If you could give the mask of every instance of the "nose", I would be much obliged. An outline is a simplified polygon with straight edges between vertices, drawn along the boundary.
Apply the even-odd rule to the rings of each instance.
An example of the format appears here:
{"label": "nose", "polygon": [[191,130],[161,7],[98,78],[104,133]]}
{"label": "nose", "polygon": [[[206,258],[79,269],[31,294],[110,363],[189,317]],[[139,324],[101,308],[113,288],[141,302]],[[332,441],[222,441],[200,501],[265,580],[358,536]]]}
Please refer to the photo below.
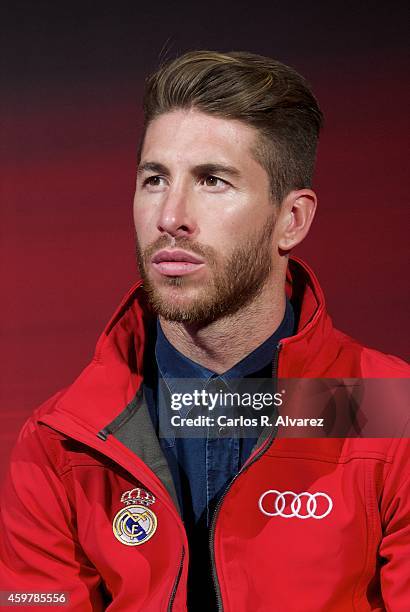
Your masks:
{"label": "nose", "polygon": [[169,190],[161,208],[160,215],[158,219],[157,228],[161,233],[167,233],[172,236],[179,237],[189,237],[196,233],[197,224],[194,218],[194,211],[187,190],[180,187]]}

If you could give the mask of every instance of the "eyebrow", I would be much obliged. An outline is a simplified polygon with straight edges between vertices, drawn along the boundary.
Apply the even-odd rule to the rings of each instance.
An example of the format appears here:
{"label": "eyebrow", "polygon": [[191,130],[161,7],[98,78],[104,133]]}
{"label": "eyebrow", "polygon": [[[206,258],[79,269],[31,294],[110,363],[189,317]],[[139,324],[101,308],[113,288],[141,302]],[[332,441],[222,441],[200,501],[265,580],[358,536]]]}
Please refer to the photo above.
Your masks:
{"label": "eyebrow", "polygon": [[162,174],[169,175],[169,173],[168,169],[164,165],[157,162],[152,162],[148,161],[146,162],[140,163],[137,170],[137,175],[141,175],[145,172],[153,172]]}
{"label": "eyebrow", "polygon": [[[192,173],[198,176],[205,175],[223,174],[235,178],[239,178],[241,175],[240,171],[234,166],[216,163],[205,163],[197,165],[192,168]],[[141,163],[138,167],[137,174],[140,175],[146,172],[153,172],[169,176],[170,172],[166,166],[158,162],[147,161]]]}

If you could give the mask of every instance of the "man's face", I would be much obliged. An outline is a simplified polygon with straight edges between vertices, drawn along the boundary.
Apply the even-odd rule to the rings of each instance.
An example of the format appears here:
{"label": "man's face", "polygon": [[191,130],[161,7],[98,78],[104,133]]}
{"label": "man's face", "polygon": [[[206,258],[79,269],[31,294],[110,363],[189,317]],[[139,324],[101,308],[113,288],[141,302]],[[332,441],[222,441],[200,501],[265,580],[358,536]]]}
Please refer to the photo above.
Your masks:
{"label": "man's face", "polygon": [[154,308],[166,319],[189,323],[204,324],[223,316],[232,314],[255,299],[271,275],[274,247],[274,221],[276,208],[272,200],[268,174],[251,154],[257,134],[253,128],[238,121],[219,118],[194,110],[176,110],[160,116],[151,122],[146,132],[138,172],[134,206],[134,217],[137,236],[137,258],[140,272]]}

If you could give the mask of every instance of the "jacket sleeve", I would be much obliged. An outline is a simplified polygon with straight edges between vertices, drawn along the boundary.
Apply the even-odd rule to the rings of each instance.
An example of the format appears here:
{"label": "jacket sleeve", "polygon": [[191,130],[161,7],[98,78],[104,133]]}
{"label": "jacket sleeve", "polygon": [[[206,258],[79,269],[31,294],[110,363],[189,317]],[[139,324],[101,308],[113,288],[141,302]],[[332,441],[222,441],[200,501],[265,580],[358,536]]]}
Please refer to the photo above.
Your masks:
{"label": "jacket sleeve", "polygon": [[395,461],[386,480],[384,493],[381,503],[381,511],[383,527],[383,536],[379,551],[382,565],[380,574],[382,595],[386,610],[392,612],[409,609],[410,593],[410,472],[409,468],[410,458],[410,440],[402,440],[399,445],[398,457],[400,461]]}
{"label": "jacket sleeve", "polygon": [[[67,592],[69,599],[69,610],[85,612],[104,610],[100,586],[100,577],[83,552],[76,538],[75,523],[67,494],[61,478],[61,453],[56,452],[57,444],[50,429],[46,436],[31,418],[24,426],[12,454],[9,470],[2,490],[0,516],[0,589],[4,591],[25,592]],[[50,606],[40,607],[49,610]]]}

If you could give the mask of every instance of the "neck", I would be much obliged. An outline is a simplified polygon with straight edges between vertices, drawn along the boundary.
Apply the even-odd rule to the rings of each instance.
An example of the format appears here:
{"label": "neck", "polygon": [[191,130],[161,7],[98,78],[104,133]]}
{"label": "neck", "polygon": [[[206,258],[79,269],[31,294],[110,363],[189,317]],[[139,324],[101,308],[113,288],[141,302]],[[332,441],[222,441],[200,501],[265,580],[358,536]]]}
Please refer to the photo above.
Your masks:
{"label": "neck", "polygon": [[283,278],[282,283],[266,284],[260,295],[248,305],[233,315],[223,317],[204,326],[192,325],[166,320],[160,317],[161,327],[167,339],[177,350],[190,359],[212,371],[221,374],[225,372],[254,350],[275,332],[283,320],[286,304]]}

